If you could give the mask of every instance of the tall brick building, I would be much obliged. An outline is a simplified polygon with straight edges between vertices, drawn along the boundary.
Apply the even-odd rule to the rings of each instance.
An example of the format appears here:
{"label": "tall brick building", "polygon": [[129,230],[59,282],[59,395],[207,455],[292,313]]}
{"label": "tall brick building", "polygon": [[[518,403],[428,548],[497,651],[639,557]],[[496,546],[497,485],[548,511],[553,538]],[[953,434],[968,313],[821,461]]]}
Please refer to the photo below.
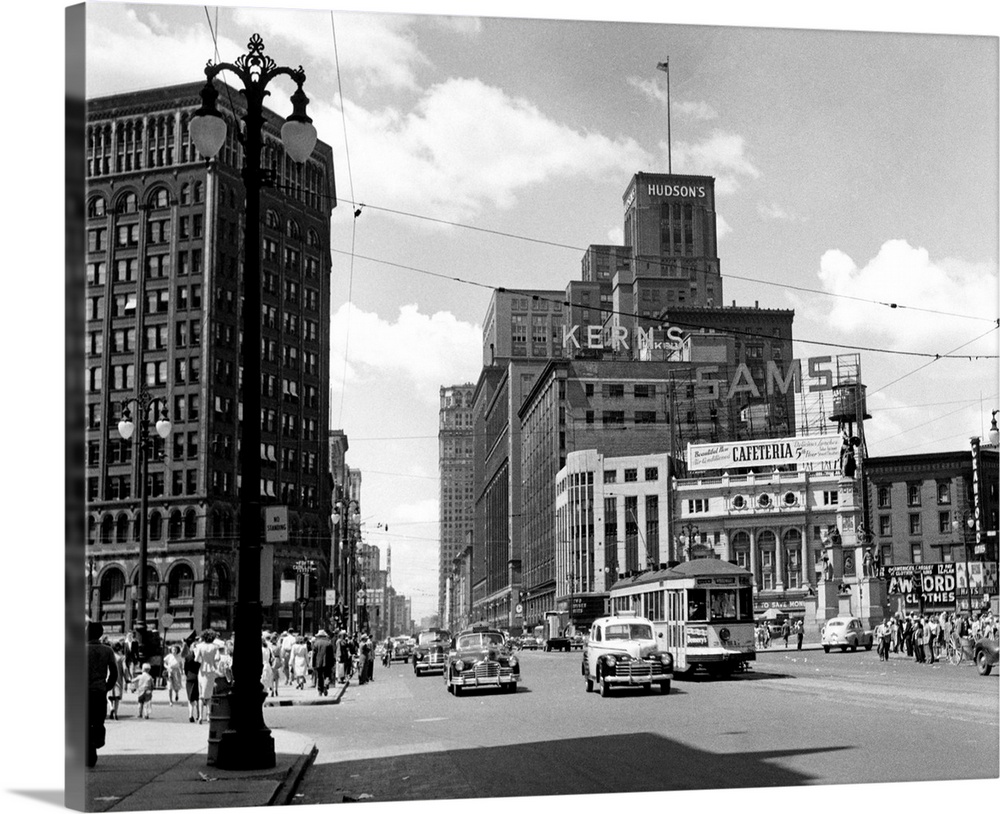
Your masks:
{"label": "tall brick building", "polygon": [[[305,164],[296,164],[286,157],[280,139],[281,117],[265,110],[263,164],[273,172],[273,184],[261,193],[261,253],[262,327],[261,362],[262,389],[261,416],[242,416],[240,361],[244,203],[238,123],[244,111],[242,95],[221,90],[219,110],[229,123],[229,136],[217,159],[207,162],[194,149],[188,128],[203,82],[89,99],[86,118],[86,460],[88,609],[111,633],[133,628],[136,614],[141,463],[135,441],[121,439],[117,427],[124,405],[145,387],[166,411],[173,428],[165,441],[153,433],[149,448],[147,623],[151,630],[172,619],[166,638],[173,640],[206,627],[232,629],[240,507],[238,453],[242,420],[261,421],[261,503],[288,506],[289,542],[276,544],[271,572],[272,602],[264,608],[265,621],[277,627],[299,622],[299,608],[288,595],[296,560],[310,559],[320,564],[305,615],[308,625],[322,618],[321,586],[328,585],[331,504],[328,411],[330,291],[330,215],[336,203],[332,149],[321,141]],[[135,415],[137,435],[143,433],[142,415]]]}

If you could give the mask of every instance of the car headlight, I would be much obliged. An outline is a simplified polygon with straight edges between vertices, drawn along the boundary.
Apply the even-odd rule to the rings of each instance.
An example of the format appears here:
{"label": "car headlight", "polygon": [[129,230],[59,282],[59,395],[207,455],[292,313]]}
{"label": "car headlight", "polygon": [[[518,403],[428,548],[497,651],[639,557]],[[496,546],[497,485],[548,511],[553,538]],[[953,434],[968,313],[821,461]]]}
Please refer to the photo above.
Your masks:
{"label": "car headlight", "polygon": [[464,671],[466,666],[463,660],[459,659],[454,663],[455,670],[458,672]]}
{"label": "car headlight", "polygon": [[606,664],[610,667],[614,667],[616,664],[616,657],[610,655],[606,657]]}
{"label": "car headlight", "polygon": [[661,659],[661,663],[668,669],[672,669],[672,658],[671,654],[667,653],[662,653],[660,657]]}
{"label": "car headlight", "polygon": [[512,655],[509,659],[508,662],[509,666],[512,668],[516,667],[518,665],[518,661],[516,657]]}

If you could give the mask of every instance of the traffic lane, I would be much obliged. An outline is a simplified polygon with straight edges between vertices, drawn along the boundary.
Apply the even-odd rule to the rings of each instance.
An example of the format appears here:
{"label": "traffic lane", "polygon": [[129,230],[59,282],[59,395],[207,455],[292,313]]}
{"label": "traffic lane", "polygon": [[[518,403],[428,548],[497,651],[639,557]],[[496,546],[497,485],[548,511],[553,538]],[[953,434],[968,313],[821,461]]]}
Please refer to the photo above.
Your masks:
{"label": "traffic lane", "polygon": [[352,687],[345,697],[357,700],[334,707],[338,719],[331,730],[307,779],[310,802],[335,800],[337,794],[368,794],[383,800],[668,789],[693,789],[996,776],[996,726],[950,715],[946,706],[948,680],[937,679],[937,694],[920,707],[930,675],[916,673],[917,696],[902,681],[894,691],[908,706],[887,705],[888,693],[850,692],[860,686],[856,676],[874,672],[851,654],[824,670],[811,657],[763,658],[752,671],[729,681],[675,681],[671,697],[626,690],[607,699],[585,693],[578,654],[542,654],[523,660],[525,683],[515,696],[483,692],[455,698],[448,694],[440,677],[417,678],[399,672],[365,687]]}

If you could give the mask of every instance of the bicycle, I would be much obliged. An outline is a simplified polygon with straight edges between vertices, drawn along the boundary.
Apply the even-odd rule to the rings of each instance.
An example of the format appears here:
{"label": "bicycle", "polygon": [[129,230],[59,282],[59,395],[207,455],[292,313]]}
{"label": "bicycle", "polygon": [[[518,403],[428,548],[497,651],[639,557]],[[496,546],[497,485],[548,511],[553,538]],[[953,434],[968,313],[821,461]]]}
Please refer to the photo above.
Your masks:
{"label": "bicycle", "polygon": [[949,662],[954,665],[959,665],[965,660],[973,661],[973,641],[971,637],[967,637],[960,639],[956,637],[948,640],[946,644],[946,657]]}

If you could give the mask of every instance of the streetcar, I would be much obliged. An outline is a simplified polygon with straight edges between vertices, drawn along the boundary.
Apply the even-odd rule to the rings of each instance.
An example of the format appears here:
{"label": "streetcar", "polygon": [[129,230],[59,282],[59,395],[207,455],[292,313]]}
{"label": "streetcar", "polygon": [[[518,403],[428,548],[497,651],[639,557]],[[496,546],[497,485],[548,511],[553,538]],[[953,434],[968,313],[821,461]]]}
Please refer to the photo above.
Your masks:
{"label": "streetcar", "polygon": [[661,570],[648,571],[617,581],[610,589],[610,608],[612,613],[632,611],[653,621],[660,651],[666,650],[673,656],[675,675],[690,674],[700,668],[714,676],[727,676],[744,669],[756,658],[752,593],[752,573],[739,566],[719,559],[695,559]]}

